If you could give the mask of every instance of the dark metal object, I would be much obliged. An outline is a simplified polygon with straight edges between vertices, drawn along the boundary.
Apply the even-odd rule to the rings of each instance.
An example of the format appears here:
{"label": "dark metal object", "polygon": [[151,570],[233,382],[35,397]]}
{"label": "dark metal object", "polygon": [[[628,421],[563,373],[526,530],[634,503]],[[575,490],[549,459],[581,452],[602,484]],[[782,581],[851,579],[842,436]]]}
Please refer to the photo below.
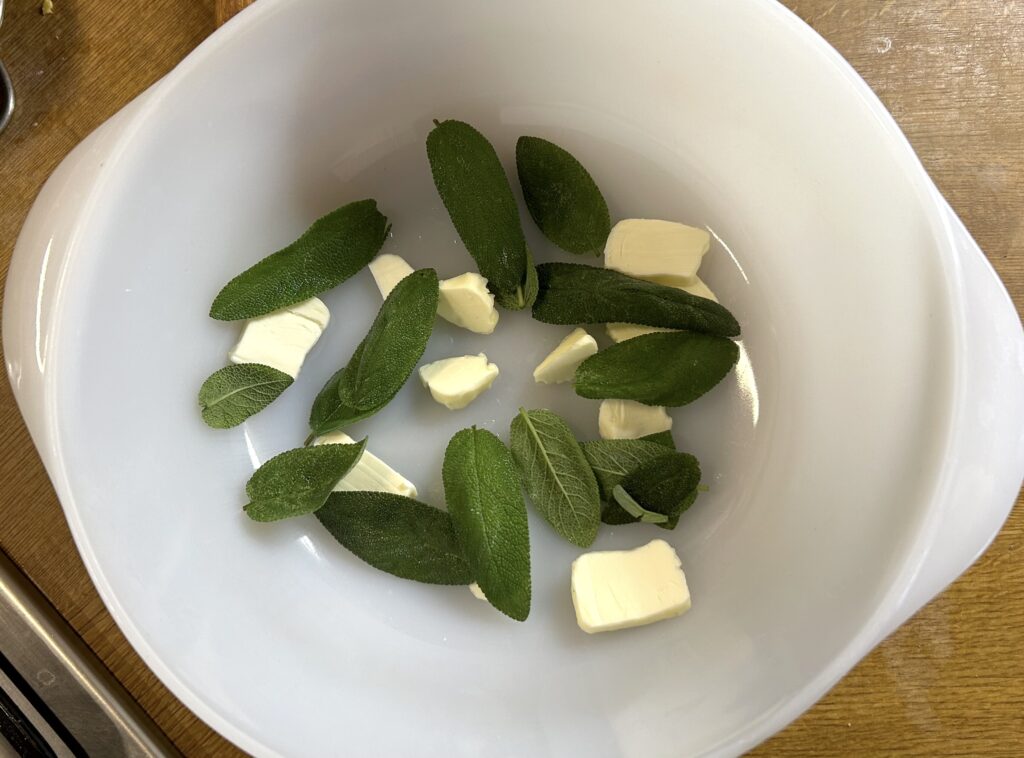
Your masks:
{"label": "dark metal object", "polygon": [[[15,100],[13,85],[6,69],[0,60],[0,132],[2,132],[8,123],[14,110]],[[4,0],[0,0],[0,26],[2,26]]]}
{"label": "dark metal object", "polygon": [[102,756],[106,758],[160,758],[179,755],[176,749],[47,601],[4,554],[0,552],[0,755],[65,756]]}

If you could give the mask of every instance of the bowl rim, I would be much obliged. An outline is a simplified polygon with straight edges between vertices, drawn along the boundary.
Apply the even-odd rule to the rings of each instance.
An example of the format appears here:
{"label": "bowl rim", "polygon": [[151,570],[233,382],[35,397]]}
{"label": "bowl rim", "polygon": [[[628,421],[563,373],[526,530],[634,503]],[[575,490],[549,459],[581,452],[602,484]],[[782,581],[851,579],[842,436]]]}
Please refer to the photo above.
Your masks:
{"label": "bowl rim", "polygon": [[[896,149],[892,157],[918,196],[920,210],[928,221],[940,270],[944,273],[951,346],[950,406],[945,409],[937,477],[922,500],[924,504],[903,556],[896,562],[886,591],[843,649],[800,689],[706,750],[703,755],[740,753],[754,747],[796,719],[830,689],[891,630],[891,626],[927,556],[927,548],[937,532],[951,486],[954,467],[945,464],[956,458],[956,444],[952,431],[965,412],[967,367],[962,359],[966,336],[962,267],[957,256],[951,213],[910,143],[882,102],[856,70],[817,32],[777,0],[737,0],[745,4],[744,12],[758,13],[783,25],[789,34],[807,46],[853,88],[852,93],[873,116],[883,137]],[[125,637],[159,679],[187,707],[228,740],[249,753],[272,756],[276,752],[238,726],[197,691],[182,681],[134,624],[94,552],[69,483],[57,424],[55,371],[49,371],[43,379],[44,422],[51,442],[51,472],[74,540],[99,595]],[[162,102],[188,74],[217,54],[229,40],[307,0],[262,0],[237,15],[201,43],[163,78],[144,92],[127,120],[82,202],[82,210],[71,226],[69,260],[82,230],[136,137],[159,111]],[[51,325],[53,336],[59,335],[62,320],[55,315]],[[54,303],[55,312],[60,310],[60,296]]]}

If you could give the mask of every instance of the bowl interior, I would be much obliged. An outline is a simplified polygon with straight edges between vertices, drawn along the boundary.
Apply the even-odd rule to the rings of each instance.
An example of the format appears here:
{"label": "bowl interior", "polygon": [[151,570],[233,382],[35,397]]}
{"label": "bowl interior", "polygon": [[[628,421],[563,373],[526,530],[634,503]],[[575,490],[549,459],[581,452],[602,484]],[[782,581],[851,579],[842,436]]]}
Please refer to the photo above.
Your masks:
{"label": "bowl interior", "polygon": [[[57,334],[55,404],[61,458],[75,496],[69,507],[105,598],[147,660],[196,711],[251,750],[288,753],[301,740],[311,754],[415,752],[420,755],[674,755],[737,749],[774,728],[793,699],[821,694],[823,672],[857,634],[890,589],[921,521],[943,437],[951,375],[945,281],[909,153],[812,35],[768,1],[617,5],[577,2],[508,4],[267,0],[204,46],[161,86],[98,190],[69,276]],[[744,325],[743,357],[737,371],[705,398],[674,413],[677,444],[700,458],[709,488],[672,534],[647,526],[604,528],[595,549],[637,546],[656,536],[668,538],[683,559],[695,605],[683,619],[617,634],[586,636],[575,627],[567,580],[576,551],[531,514],[534,604],[527,624],[510,622],[460,588],[423,587],[374,572],[336,545],[311,517],[273,525],[253,525],[241,514],[245,481],[257,464],[302,442],[311,399],[364,334],[380,303],[368,271],[325,296],[333,321],[293,387],[269,409],[235,431],[204,428],[195,407],[195,391],[237,338],[237,328],[206,317],[211,297],[230,276],[293,239],[317,216],[351,200],[374,196],[395,227],[384,249],[449,277],[473,268],[433,189],[423,144],[433,118],[468,119],[492,139],[515,181],[511,150],[520,133],[548,137],[570,149],[592,170],[616,217],[668,218],[711,228],[716,242],[700,274]],[[502,312],[497,333],[483,338],[438,322],[425,359],[484,351],[502,370],[496,386],[466,410],[449,413],[412,380],[387,409],[350,432],[418,484],[422,500],[443,506],[439,464],[453,432],[475,423],[504,436],[518,406],[551,408],[565,415],[582,438],[596,438],[597,403],[577,398],[567,386],[537,387],[529,374],[568,329],[534,323],[526,313]],[[523,215],[537,260],[567,259],[545,242]]]}

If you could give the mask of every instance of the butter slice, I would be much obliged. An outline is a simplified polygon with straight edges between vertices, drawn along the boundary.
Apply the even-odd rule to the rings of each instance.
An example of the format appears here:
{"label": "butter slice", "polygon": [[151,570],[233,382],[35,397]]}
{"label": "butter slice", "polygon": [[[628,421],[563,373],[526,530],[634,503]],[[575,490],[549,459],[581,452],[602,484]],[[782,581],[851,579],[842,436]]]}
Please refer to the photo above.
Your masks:
{"label": "butter slice", "polygon": [[477,273],[466,273],[459,276],[441,281],[439,287],[438,315],[455,325],[480,334],[492,334],[498,322],[499,315],[494,305],[494,295],[487,289],[487,279]]}
{"label": "butter slice", "polygon": [[424,365],[418,370],[422,384],[428,389],[435,400],[451,410],[457,410],[465,407],[491,386],[499,374],[499,368],[489,361],[484,353],[474,356],[462,356],[445,359]]}
{"label": "butter slice", "polygon": [[576,369],[584,360],[598,352],[598,347],[595,339],[582,328],[576,328],[537,366],[533,373],[534,380],[539,383],[552,384],[562,383],[571,381],[574,377]]}
{"label": "butter slice", "polygon": [[711,300],[717,303],[719,301],[717,297],[710,289],[698,276],[694,276],[691,282],[675,284],[670,284],[670,286],[675,286],[693,295]]}
{"label": "butter slice", "polygon": [[[366,449],[356,464],[334,487],[334,491],[367,491],[386,492],[413,498],[419,496],[415,485]],[[333,432],[319,437],[314,441],[314,445],[331,444],[351,444],[355,441],[344,432]]]}
{"label": "butter slice", "polygon": [[383,254],[377,256],[368,266],[378,288],[383,298],[387,298],[396,285],[415,270],[400,256],[393,254]]}
{"label": "butter slice", "polygon": [[663,540],[657,539],[635,550],[584,553],[572,563],[571,591],[578,624],[583,631],[589,633],[605,632],[648,624],[681,615],[691,608],[691,598],[678,556],[673,548]]}
{"label": "butter slice", "polygon": [[669,221],[644,219],[627,219],[619,222],[612,228],[605,246],[605,266],[630,276],[646,279],[656,278],[663,283],[687,283],[695,277],[703,257],[710,247],[710,234],[705,230]]}
{"label": "butter slice", "polygon": [[228,359],[235,364],[256,363],[269,366],[296,378],[308,353],[316,343],[329,322],[330,316],[325,304],[316,297],[247,321],[237,344],[228,352]]}
{"label": "butter slice", "polygon": [[611,399],[602,401],[599,410],[599,433],[602,439],[635,439],[660,432],[672,430],[673,420],[667,413],[664,407],[645,405],[631,400]]}
{"label": "butter slice", "polygon": [[487,599],[485,595],[480,587],[478,583],[474,582],[468,586],[471,593],[474,597],[480,600],[486,601]]}

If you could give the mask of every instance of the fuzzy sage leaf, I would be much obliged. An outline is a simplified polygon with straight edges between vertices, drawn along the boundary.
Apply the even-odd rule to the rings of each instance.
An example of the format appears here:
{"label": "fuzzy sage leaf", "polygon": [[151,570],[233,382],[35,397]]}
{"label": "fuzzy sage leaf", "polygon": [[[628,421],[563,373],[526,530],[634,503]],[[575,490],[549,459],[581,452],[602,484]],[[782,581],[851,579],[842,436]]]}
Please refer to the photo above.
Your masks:
{"label": "fuzzy sage leaf", "polygon": [[633,278],[613,270],[573,263],[545,263],[538,266],[539,292],[533,307],[533,317],[544,323],[564,325],[599,324],[617,322],[685,330],[727,337],[739,336],[740,328],[734,316],[723,306],[709,299],[696,296],[682,290]]}
{"label": "fuzzy sage leaf", "polygon": [[610,233],[611,225],[608,207],[597,185],[589,173],[575,157],[554,143],[537,137],[523,136],[517,141],[516,150],[517,173],[529,213],[546,238],[562,249],[575,254],[600,254]]}
{"label": "fuzzy sage leaf", "polygon": [[729,373],[738,360],[739,352],[736,343],[726,338],[688,332],[662,332],[640,336],[612,346],[591,356],[581,363],[575,374],[575,390],[580,396],[593,399],[631,399],[645,404],[675,407],[690,403],[709,391]]}
{"label": "fuzzy sage leaf", "polygon": [[620,484],[625,477],[641,466],[666,456],[666,447],[653,441],[625,439],[621,440],[601,440],[582,443],[582,451],[592,469],[598,484],[602,500],[612,500],[614,487]]}
{"label": "fuzzy sage leaf", "polygon": [[505,445],[493,433],[473,427],[459,432],[451,439],[445,453],[442,475],[447,504],[457,536],[473,576],[491,604],[511,618],[521,621],[526,619],[530,611],[531,595],[529,538],[527,516],[513,459]]}
{"label": "fuzzy sage leaf", "polygon": [[538,511],[563,538],[580,547],[589,547],[596,538],[600,523],[601,504],[597,481],[576,439],[563,419],[548,410],[521,410],[511,423],[510,444],[513,457],[518,467],[524,488]]}
{"label": "fuzzy sage leaf", "polygon": [[[700,465],[694,456],[684,453],[668,453],[654,460],[642,464],[625,476],[617,487],[623,490],[645,511],[665,515],[665,521],[657,524],[661,528],[674,529],[682,513],[692,505],[698,495],[701,476]],[[613,487],[613,502],[607,503],[602,515],[602,520],[610,524],[630,523],[645,520],[629,512],[616,495]]]}
{"label": "fuzzy sage leaf", "polygon": [[501,306],[512,311],[532,305],[528,284],[529,266],[527,248],[516,201],[501,163],[493,147],[481,133],[468,124],[453,119],[436,124],[427,139],[427,153],[435,185],[459,235]]}
{"label": "fuzzy sage leaf", "polygon": [[425,583],[449,585],[469,584],[473,578],[459,543],[449,514],[411,498],[384,492],[334,492],[314,515],[335,539],[359,558],[375,568],[402,578]]}
{"label": "fuzzy sage leaf", "polygon": [[310,416],[311,438],[335,431],[374,414],[386,406],[406,382],[423,354],[435,321],[438,298],[438,279],[433,269],[423,269],[414,272],[398,283],[385,300],[366,337],[357,347],[347,366],[334,374],[315,399]]}
{"label": "fuzzy sage leaf", "polygon": [[219,293],[211,306],[210,316],[219,320],[233,320],[253,318],[308,299],[335,287],[362,269],[382,247],[387,231],[387,219],[377,208],[375,200],[363,200],[348,204],[319,219],[296,241],[260,261],[234,278]]}
{"label": "fuzzy sage leaf", "polygon": [[653,433],[639,438],[639,440],[653,442],[673,450],[676,449],[675,443],[671,431],[667,430],[661,432]]}
{"label": "fuzzy sage leaf", "polygon": [[353,444],[329,444],[295,449],[280,454],[265,462],[249,479],[245,490],[250,500],[243,510],[255,521],[272,521],[312,513],[322,506],[337,484],[359,460],[365,447],[364,440]]}
{"label": "fuzzy sage leaf", "polygon": [[294,382],[292,377],[274,368],[260,364],[231,364],[215,372],[206,379],[199,390],[198,399],[203,420],[210,427],[221,429],[234,427],[265,408]]}

